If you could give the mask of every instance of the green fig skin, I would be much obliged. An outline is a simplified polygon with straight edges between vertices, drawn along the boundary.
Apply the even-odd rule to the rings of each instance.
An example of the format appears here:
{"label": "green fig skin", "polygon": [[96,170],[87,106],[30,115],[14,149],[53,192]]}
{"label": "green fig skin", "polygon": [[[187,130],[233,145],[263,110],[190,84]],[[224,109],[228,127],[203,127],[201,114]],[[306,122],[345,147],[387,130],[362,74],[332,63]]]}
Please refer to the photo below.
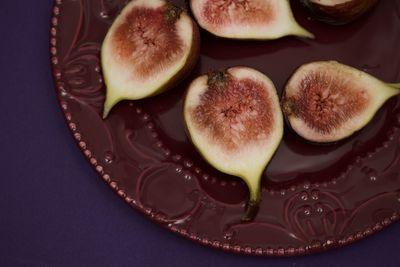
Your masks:
{"label": "green fig skin", "polygon": [[[249,199],[247,203],[245,213],[241,220],[245,222],[252,221],[256,216],[261,198],[260,187],[260,180],[265,169],[279,145],[283,135],[283,119],[276,90],[272,82],[263,74],[253,69],[242,67],[235,67],[222,71],[211,72],[207,75],[200,76],[191,83],[186,93],[183,112],[187,135],[198,151],[209,164],[221,172],[241,178],[249,188]],[[263,86],[243,85],[249,80],[257,82],[249,84],[260,84]],[[235,132],[237,127],[239,132]]]}
{"label": "green fig skin", "polygon": [[363,128],[372,120],[376,113],[385,103],[390,98],[400,94],[400,84],[388,84],[360,70],[334,61],[321,61],[305,64],[298,68],[289,80],[284,90],[281,102],[282,109],[287,123],[292,130],[307,141],[313,144],[331,144],[346,139]]}

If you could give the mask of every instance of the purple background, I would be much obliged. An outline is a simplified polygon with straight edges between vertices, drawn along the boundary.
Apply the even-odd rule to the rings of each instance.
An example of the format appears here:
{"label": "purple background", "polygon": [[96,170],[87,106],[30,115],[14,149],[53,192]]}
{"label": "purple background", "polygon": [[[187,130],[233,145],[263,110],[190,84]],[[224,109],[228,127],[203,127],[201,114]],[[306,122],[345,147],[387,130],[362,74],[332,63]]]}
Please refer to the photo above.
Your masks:
{"label": "purple background", "polygon": [[49,29],[52,0],[25,0],[13,1],[0,0],[0,75],[1,79],[0,108],[0,167],[2,183],[0,189],[0,266],[191,266],[311,266],[315,265],[334,266],[400,266],[400,222],[367,239],[347,247],[317,255],[295,258],[260,258],[235,255],[203,247],[166,231],[130,208],[103,183],[84,158],[69,133],[57,103],[49,63]]}

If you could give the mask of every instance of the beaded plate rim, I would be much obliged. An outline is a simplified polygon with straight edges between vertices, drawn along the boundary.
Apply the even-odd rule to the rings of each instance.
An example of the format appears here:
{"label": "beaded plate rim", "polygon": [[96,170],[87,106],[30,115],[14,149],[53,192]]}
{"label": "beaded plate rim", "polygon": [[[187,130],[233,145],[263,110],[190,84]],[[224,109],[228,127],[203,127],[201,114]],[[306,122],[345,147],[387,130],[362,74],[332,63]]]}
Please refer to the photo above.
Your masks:
{"label": "beaded plate rim", "polygon": [[68,126],[70,132],[74,138],[75,142],[83,153],[88,161],[100,176],[105,183],[131,207],[143,214],[152,221],[171,232],[193,241],[197,243],[208,247],[238,254],[258,256],[273,256],[277,257],[302,256],[313,254],[345,246],[370,236],[382,230],[392,224],[400,220],[400,214],[396,211],[390,216],[375,224],[368,227],[363,231],[359,231],[337,240],[327,240],[323,243],[313,244],[306,246],[282,248],[273,248],[269,247],[265,248],[257,247],[256,248],[245,246],[225,244],[193,233],[189,233],[186,229],[179,229],[175,227],[168,227],[163,221],[163,219],[156,216],[152,216],[151,210],[139,204],[122,190],[118,188],[117,182],[113,180],[112,176],[104,171],[104,167],[100,165],[98,159],[94,156],[79,132],[77,125],[73,122],[71,114],[67,112],[68,108],[66,104],[61,100],[60,96],[63,90],[63,86],[60,82],[61,72],[58,66],[58,53],[57,49],[60,8],[63,4],[63,0],[53,0],[53,5],[51,18],[50,37],[50,57],[52,73],[54,84],[57,94],[57,99],[65,120]]}

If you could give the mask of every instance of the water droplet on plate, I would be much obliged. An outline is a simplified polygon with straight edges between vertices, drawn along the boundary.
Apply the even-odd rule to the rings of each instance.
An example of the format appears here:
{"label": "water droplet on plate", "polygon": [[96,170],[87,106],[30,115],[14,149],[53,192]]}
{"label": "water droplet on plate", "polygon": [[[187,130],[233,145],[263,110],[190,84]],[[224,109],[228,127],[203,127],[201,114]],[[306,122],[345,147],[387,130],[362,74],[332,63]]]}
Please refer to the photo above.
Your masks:
{"label": "water droplet on plate", "polygon": [[186,166],[184,167],[191,168],[193,166],[193,162],[189,160],[185,160],[184,165]]}
{"label": "water droplet on plate", "polygon": [[65,90],[61,90],[60,93],[60,94],[62,97],[66,97],[68,94]]}
{"label": "water droplet on plate", "polygon": [[100,12],[100,17],[104,19],[110,18],[109,17],[109,13],[107,11],[104,11]]}
{"label": "water droplet on plate", "polygon": [[115,160],[115,156],[114,155],[111,151],[107,151],[106,153],[105,151],[104,158],[105,163],[110,164]]}
{"label": "water droplet on plate", "polygon": [[319,196],[318,191],[313,191],[311,194],[311,198],[314,200],[318,200],[319,198]]}
{"label": "water droplet on plate", "polygon": [[182,156],[180,155],[174,155],[172,158],[173,161],[177,162],[181,160],[182,158]]}
{"label": "water droplet on plate", "polygon": [[310,215],[312,210],[311,211],[311,207],[307,206],[305,207],[304,208],[304,214],[306,215]]}
{"label": "water droplet on plate", "polygon": [[306,201],[308,200],[308,193],[304,191],[305,192],[302,192],[300,196],[301,200]]}
{"label": "water droplet on plate", "polygon": [[322,213],[324,210],[322,205],[320,204],[318,204],[316,208],[316,210],[318,213]]}
{"label": "water droplet on plate", "polygon": [[303,186],[305,190],[306,189],[309,189],[311,185],[311,183],[307,181],[306,181]]}
{"label": "water droplet on plate", "polygon": [[231,240],[233,238],[234,234],[233,232],[225,232],[223,237],[224,237],[225,240]]}

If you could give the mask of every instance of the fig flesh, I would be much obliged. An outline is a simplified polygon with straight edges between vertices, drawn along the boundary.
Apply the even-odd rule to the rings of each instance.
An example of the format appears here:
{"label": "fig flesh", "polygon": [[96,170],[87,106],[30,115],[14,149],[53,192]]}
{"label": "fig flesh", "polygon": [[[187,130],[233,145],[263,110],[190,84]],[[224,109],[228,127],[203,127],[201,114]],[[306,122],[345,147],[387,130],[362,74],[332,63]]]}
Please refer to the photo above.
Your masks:
{"label": "fig flesh", "polygon": [[188,89],[184,103],[184,117],[189,137],[202,156],[214,167],[224,173],[240,177],[247,184],[250,194],[246,212],[242,219],[246,221],[252,220],[256,214],[260,197],[260,179],[265,168],[274,154],[283,136],[283,119],[275,86],[267,76],[253,69],[245,67],[234,67],[223,71],[216,71],[199,77],[192,82]]}
{"label": "fig flesh", "polygon": [[345,24],[351,22],[355,20],[369,11],[374,7],[375,7],[379,0],[300,0],[303,4],[310,12],[314,18],[323,22],[334,25],[340,25]]}
{"label": "fig flesh", "polygon": [[290,4],[288,0],[190,0],[191,9],[194,16],[200,26],[212,34],[220,37],[236,39],[259,39],[263,40],[270,39],[276,39],[288,35],[292,35],[309,38],[314,38],[313,34],[304,29],[296,22],[291,10]]}
{"label": "fig flesh", "polygon": [[400,84],[387,84],[368,74],[352,67],[341,64],[335,61],[320,61],[303,65],[293,74],[285,88],[282,99],[282,109],[286,119],[291,128],[298,134],[311,142],[329,143],[341,140],[349,136],[358,131],[368,124],[382,105],[390,98],[400,93]]}
{"label": "fig flesh", "polygon": [[184,10],[163,0],[132,0],[123,10],[113,23],[106,36],[101,49],[101,57],[102,69],[107,91],[103,117],[107,116],[112,107],[122,100],[135,100],[155,95],[176,85],[195,65],[199,52],[199,34],[197,26]]}

